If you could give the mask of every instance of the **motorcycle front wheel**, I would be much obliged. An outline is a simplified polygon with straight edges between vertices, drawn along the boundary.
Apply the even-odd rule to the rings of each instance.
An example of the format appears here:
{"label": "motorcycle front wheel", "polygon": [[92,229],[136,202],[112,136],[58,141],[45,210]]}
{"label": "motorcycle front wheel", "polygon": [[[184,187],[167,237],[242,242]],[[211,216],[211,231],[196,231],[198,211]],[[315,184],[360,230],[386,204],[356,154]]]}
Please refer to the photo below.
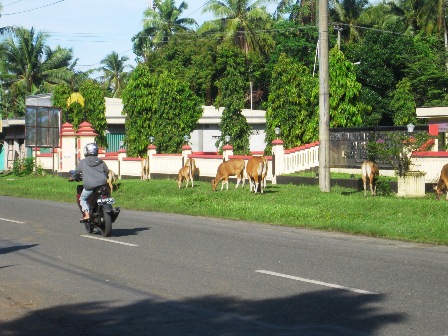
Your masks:
{"label": "motorcycle front wheel", "polygon": [[111,213],[106,211],[104,207],[102,209],[102,214],[100,214],[101,217],[100,230],[103,237],[108,237],[111,235],[112,227],[112,222]]}

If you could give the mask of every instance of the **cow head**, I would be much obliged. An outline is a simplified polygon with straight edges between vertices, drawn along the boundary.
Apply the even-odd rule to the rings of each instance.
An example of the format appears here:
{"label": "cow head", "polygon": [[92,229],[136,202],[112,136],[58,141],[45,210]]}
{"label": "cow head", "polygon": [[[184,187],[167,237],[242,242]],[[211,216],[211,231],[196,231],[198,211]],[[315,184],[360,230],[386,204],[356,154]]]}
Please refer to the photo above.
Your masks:
{"label": "cow head", "polygon": [[217,184],[218,184],[215,179],[212,179],[211,183],[212,189],[212,191],[216,191]]}
{"label": "cow head", "polygon": [[442,190],[439,189],[437,185],[434,185],[433,188],[434,192],[435,190],[436,199],[439,200],[440,200],[440,197],[442,194],[443,193]]}

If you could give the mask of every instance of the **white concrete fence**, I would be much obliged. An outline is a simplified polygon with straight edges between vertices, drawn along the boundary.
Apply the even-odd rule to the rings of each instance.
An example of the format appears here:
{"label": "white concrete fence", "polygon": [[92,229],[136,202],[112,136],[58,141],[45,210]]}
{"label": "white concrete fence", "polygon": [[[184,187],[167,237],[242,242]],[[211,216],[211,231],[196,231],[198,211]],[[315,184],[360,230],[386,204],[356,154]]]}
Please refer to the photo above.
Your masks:
{"label": "white concrete fence", "polygon": [[[119,178],[140,178],[142,174],[143,160],[147,160],[149,171],[149,176],[156,174],[176,175],[187,158],[195,158],[199,176],[204,177],[215,177],[219,163],[230,158],[242,158],[247,162],[250,156],[233,155],[233,148],[229,145],[223,147],[223,154],[217,154],[193,153],[189,145],[183,146],[181,154],[158,154],[155,145],[148,145],[147,157],[143,158],[128,157],[125,148],[113,153],[106,153],[104,149],[100,150],[99,156],[105,161],[109,168],[115,172]],[[94,141],[96,135],[89,123],[82,123],[76,133],[71,124],[64,124],[62,128],[61,148],[55,148],[53,153],[47,154],[41,154],[39,149],[33,153],[39,166],[46,170],[50,170],[56,173],[66,173],[75,168],[76,164],[83,158],[83,149],[86,144]],[[319,166],[318,152],[319,148],[318,142],[286,150],[284,148],[282,140],[277,139],[272,142],[272,155],[268,156],[268,172],[267,179],[276,185],[276,176],[286,174],[308,170]],[[419,152],[412,155],[412,170],[425,172],[425,183],[437,183],[442,166],[448,162],[448,152]],[[253,155],[261,155],[260,152]]]}
{"label": "white concrete fence", "polygon": [[[100,149],[99,156],[105,161],[109,168],[115,172],[119,178],[125,177],[142,177],[143,160],[147,160],[149,175],[154,174],[176,175],[187,158],[195,158],[199,176],[208,177],[215,177],[219,163],[232,158],[242,158],[247,162],[250,156],[233,155],[233,147],[229,145],[223,146],[223,154],[211,154],[199,152],[193,153],[189,145],[183,146],[181,154],[157,154],[155,145],[148,145],[147,157],[143,158],[128,157],[125,148],[113,153],[106,153],[104,149]],[[75,132],[72,125],[67,123],[62,126],[61,139],[61,148],[55,148],[52,153],[41,153],[39,148],[33,150],[33,155],[36,159],[37,165],[46,170],[50,170],[56,173],[66,173],[75,168],[77,164],[83,157],[83,149],[86,144],[94,141],[95,134],[90,124],[85,122],[80,125],[79,129]],[[275,175],[300,171],[318,166],[318,143],[312,144],[291,149],[285,151],[281,140],[275,140],[272,144],[272,155],[266,156],[268,160],[268,172],[267,179],[273,183],[276,183]],[[263,155],[258,152],[252,155]]]}

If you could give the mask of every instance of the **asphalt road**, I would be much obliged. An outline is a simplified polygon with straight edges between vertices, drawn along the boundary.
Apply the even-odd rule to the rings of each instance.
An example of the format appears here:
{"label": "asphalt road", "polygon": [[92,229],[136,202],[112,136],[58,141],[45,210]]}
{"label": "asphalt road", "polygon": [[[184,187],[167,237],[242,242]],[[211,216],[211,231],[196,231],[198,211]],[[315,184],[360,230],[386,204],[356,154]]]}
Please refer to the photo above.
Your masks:
{"label": "asphalt road", "polygon": [[81,215],[75,204],[0,197],[0,335],[311,335],[388,335],[414,335],[437,336],[448,335],[448,248],[280,227],[243,222],[148,212],[123,210],[113,228],[112,237],[105,239],[98,233],[87,234],[78,220]]}

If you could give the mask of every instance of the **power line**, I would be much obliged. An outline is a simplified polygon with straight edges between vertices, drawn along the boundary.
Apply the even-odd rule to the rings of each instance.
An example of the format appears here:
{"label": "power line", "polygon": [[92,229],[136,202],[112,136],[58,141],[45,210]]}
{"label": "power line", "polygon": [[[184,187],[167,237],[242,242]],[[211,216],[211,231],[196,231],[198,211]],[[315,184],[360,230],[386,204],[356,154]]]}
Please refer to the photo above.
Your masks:
{"label": "power line", "polygon": [[22,1],[24,0],[18,0],[16,1],[2,6],[4,7],[17,3]]}
{"label": "power line", "polygon": [[[48,7],[65,1],[66,0],[60,0],[53,3],[30,9],[18,12],[2,14],[4,16],[11,15],[15,15],[32,11]],[[18,2],[22,0],[20,0],[19,1],[15,1]]]}

